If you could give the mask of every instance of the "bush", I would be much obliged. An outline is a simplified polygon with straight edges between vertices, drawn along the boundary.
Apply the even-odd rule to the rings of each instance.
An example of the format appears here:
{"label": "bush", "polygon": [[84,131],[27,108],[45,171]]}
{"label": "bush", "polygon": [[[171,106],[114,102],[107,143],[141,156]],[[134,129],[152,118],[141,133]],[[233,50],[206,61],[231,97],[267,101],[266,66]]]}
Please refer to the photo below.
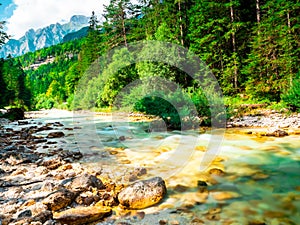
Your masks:
{"label": "bush", "polygon": [[54,104],[55,104],[55,100],[53,98],[49,97],[48,97],[44,94],[39,94],[36,98],[36,109],[49,109],[53,108]]}
{"label": "bush", "polygon": [[165,122],[169,128],[176,129],[181,129],[181,124],[180,117],[177,111],[173,105],[164,99],[154,96],[150,96],[152,97],[146,97],[142,99],[135,104],[134,109],[140,112],[143,112],[147,114],[154,115],[161,117]]}
{"label": "bush", "polygon": [[177,129],[182,130],[194,128],[199,126],[199,120],[197,110],[200,116],[205,116],[209,115],[209,108],[202,95],[200,96],[195,93],[186,93],[179,89],[178,89],[173,92],[166,95],[166,94],[158,92],[154,94],[152,92],[151,96],[147,96],[136,102],[134,106],[134,110],[148,114],[154,115],[158,116],[163,119],[167,126],[171,129]]}

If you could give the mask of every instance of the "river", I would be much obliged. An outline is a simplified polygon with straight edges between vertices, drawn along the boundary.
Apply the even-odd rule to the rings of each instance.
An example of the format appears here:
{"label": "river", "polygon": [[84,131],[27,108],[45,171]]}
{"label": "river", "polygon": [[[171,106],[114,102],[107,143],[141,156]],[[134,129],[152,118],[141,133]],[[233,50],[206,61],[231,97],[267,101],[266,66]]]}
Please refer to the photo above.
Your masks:
{"label": "river", "polygon": [[[60,117],[52,119],[41,119],[47,122],[59,121],[68,126],[81,127],[70,132],[61,144],[63,148],[79,150],[86,156],[80,162],[89,168],[107,168],[117,175],[128,168],[137,167],[147,168],[147,173],[143,178],[160,176],[165,179],[168,190],[168,195],[163,202],[153,207],[143,210],[146,214],[142,224],[152,224],[146,221],[154,217],[162,223],[168,221],[172,224],[202,224],[298,224],[300,220],[300,148],[299,135],[293,135],[277,138],[248,134],[249,129],[231,128],[221,132],[222,136],[214,136],[210,130],[169,131],[165,129],[163,123],[158,125],[151,122],[138,121],[134,122],[128,122],[127,117],[111,117],[76,114],[72,117]],[[219,148],[211,152],[211,156],[207,158],[209,143],[220,142]],[[205,156],[208,160],[207,165],[204,161]],[[130,221],[134,224],[134,218]]]}

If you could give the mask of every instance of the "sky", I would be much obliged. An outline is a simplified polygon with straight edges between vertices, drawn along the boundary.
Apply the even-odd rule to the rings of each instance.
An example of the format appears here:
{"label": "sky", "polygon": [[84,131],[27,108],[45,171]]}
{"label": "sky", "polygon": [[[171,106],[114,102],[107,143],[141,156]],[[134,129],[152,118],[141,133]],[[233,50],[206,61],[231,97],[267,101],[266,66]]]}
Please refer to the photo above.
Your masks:
{"label": "sky", "polygon": [[101,20],[101,15],[103,12],[103,4],[107,5],[109,2],[109,0],[0,0],[1,5],[0,6],[0,21],[6,21],[5,30],[14,39],[18,39],[24,35],[27,30],[31,29],[31,28],[35,30],[58,22],[63,23],[68,22],[73,15],[81,15],[90,16],[94,10],[99,20]]}

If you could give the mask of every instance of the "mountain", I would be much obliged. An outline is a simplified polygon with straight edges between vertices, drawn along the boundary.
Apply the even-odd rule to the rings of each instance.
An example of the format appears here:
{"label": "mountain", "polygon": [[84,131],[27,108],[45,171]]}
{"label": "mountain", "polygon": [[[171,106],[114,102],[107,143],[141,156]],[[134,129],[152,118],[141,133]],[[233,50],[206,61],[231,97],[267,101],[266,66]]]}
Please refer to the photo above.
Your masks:
{"label": "mountain", "polygon": [[70,33],[64,36],[63,40],[62,41],[62,42],[66,42],[71,41],[77,39],[83,38],[83,37],[87,36],[89,28],[88,26],[86,27],[84,27],[79,30],[75,32]]}
{"label": "mountain", "polygon": [[13,57],[18,56],[24,54],[28,52],[32,52],[42,48],[57,44],[63,41],[63,38],[68,34],[79,30],[84,27],[88,26],[89,17],[84,16],[80,15],[76,15],[71,17],[70,22],[63,24],[58,23],[36,30],[31,29],[26,32],[25,35],[18,40],[12,39],[7,42],[0,50],[0,58],[6,58],[9,54]]}

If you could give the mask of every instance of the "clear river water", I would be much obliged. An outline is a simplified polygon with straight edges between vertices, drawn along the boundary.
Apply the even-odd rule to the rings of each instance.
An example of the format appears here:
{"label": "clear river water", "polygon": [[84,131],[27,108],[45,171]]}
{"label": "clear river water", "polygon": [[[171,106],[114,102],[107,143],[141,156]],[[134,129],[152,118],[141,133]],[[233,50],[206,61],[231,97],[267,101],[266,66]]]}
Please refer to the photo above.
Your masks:
{"label": "clear river water", "polygon": [[[81,127],[70,132],[61,144],[64,148],[79,150],[86,156],[80,162],[91,168],[109,168],[115,176],[122,175],[128,168],[143,167],[147,169],[147,174],[142,178],[160,176],[165,179],[169,195],[159,204],[144,210],[146,214],[143,223],[139,222],[135,224],[152,224],[146,220],[155,217],[157,221],[165,219],[183,224],[300,224],[300,146],[299,135],[292,135],[278,138],[261,136],[253,134],[246,134],[249,129],[233,128],[220,131],[222,135],[214,136],[210,130],[167,131],[163,124],[156,124],[142,121],[128,122],[123,118],[100,117],[76,115],[72,117],[47,119],[46,122],[59,121],[70,127]],[[220,142],[219,147],[208,154],[209,143]],[[204,187],[204,181],[208,186]]]}

